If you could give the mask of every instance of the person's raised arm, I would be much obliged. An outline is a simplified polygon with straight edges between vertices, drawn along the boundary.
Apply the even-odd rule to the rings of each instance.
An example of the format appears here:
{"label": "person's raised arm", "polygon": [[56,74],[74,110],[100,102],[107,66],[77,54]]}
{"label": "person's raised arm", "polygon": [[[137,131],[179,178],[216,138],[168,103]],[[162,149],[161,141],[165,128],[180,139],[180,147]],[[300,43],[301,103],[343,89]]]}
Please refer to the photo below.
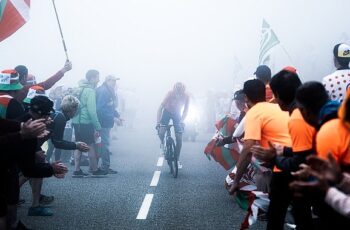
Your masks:
{"label": "person's raised arm", "polygon": [[70,61],[66,61],[64,67],[60,70],[54,75],[44,81],[40,83],[38,83],[38,85],[43,87],[46,90],[50,89],[50,88],[58,82],[64,75],[64,74],[72,69],[72,63]]}

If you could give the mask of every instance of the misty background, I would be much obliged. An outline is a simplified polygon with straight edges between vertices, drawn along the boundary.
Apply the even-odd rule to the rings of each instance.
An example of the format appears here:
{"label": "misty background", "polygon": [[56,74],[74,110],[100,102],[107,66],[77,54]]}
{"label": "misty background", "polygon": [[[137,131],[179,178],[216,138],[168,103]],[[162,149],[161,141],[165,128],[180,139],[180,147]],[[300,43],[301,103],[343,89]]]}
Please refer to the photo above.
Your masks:
{"label": "misty background", "polygon": [[[107,74],[119,75],[121,79],[118,83],[119,87],[134,90],[138,96],[143,118],[155,123],[158,106],[166,93],[176,81],[183,81],[195,98],[203,99],[208,91],[226,91],[232,93],[248,78],[252,76],[258,64],[262,19],[266,20],[279,39],[280,45],[275,46],[272,51],[273,63],[272,70],[274,74],[285,65],[292,65],[296,67],[302,80],[318,80],[334,71],[332,52],[334,45],[340,42],[350,43],[349,31],[350,27],[349,13],[350,1],[346,0],[283,0],[247,0],[243,1],[227,0],[107,0],[55,0],[56,5],[64,35],[69,57],[73,64],[73,68],[57,85],[74,85],[83,78],[88,69],[96,69],[100,71],[100,83]],[[0,43],[0,69],[12,68],[20,64],[27,65],[30,73],[35,75],[38,81],[44,80],[64,66],[65,56],[53,7],[51,0],[31,0],[30,20],[14,34]]]}

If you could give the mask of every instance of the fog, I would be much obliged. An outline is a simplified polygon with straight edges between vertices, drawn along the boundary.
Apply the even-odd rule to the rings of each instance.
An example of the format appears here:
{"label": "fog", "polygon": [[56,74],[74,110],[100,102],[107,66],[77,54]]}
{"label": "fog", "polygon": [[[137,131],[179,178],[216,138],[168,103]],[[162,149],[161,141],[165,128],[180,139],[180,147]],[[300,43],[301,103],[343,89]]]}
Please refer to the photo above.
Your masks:
{"label": "fog", "polygon": [[[269,24],[281,43],[272,49],[273,61],[272,71],[276,72],[286,65],[295,65],[303,80],[319,80],[334,70],[332,62],[332,49],[335,44],[341,42],[350,42],[349,32],[350,22],[348,15],[350,0],[307,0],[247,0],[243,1],[225,0],[111,0],[56,0],[57,7],[70,59],[74,67],[58,84],[74,85],[83,78],[87,70],[93,68],[101,72],[101,82],[107,74],[120,74],[119,87],[133,89],[138,93],[145,117],[151,117],[155,120],[156,109],[165,94],[176,81],[183,81],[196,98],[202,98],[208,90],[223,90],[231,92],[247,78],[252,77],[258,62],[261,34],[261,27],[263,17]],[[52,3],[48,0],[31,0],[31,19],[13,35],[0,43],[0,69],[12,68],[19,64],[28,65],[29,71],[41,81],[52,75],[64,65],[65,57]]]}

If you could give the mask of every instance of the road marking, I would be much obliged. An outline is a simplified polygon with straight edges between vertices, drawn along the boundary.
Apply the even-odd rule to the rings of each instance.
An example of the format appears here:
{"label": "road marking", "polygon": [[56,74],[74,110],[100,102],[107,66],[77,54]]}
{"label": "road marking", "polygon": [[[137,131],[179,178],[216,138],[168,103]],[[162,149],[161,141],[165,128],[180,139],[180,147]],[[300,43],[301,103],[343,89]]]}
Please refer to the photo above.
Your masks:
{"label": "road marking", "polygon": [[162,171],[155,171],[150,185],[152,187],[156,187],[159,181],[160,176],[161,172]]}
{"label": "road marking", "polygon": [[158,167],[162,167],[163,165],[164,157],[159,157],[158,160],[157,165]]}
{"label": "road marking", "polygon": [[144,199],[138,214],[136,218],[137,219],[146,219],[148,214],[148,212],[152,202],[154,194],[146,194],[145,198]]}

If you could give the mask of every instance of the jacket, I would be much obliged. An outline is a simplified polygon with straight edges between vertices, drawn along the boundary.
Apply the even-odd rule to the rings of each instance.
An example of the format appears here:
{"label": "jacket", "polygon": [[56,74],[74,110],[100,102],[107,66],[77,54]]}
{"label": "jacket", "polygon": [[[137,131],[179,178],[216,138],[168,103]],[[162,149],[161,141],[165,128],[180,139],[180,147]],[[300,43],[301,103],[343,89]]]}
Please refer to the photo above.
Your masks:
{"label": "jacket", "polygon": [[96,130],[100,130],[101,128],[100,122],[99,122],[96,109],[96,95],[94,87],[86,80],[81,80],[79,83],[78,94],[78,98],[80,102],[80,107],[76,116],[72,119],[72,123],[75,124],[93,124],[93,125]]}
{"label": "jacket", "polygon": [[96,89],[96,98],[97,112],[98,118],[103,129],[104,128],[112,128],[114,125],[114,119],[115,117],[119,118],[120,116],[116,109],[117,105],[117,96],[105,83]]}

